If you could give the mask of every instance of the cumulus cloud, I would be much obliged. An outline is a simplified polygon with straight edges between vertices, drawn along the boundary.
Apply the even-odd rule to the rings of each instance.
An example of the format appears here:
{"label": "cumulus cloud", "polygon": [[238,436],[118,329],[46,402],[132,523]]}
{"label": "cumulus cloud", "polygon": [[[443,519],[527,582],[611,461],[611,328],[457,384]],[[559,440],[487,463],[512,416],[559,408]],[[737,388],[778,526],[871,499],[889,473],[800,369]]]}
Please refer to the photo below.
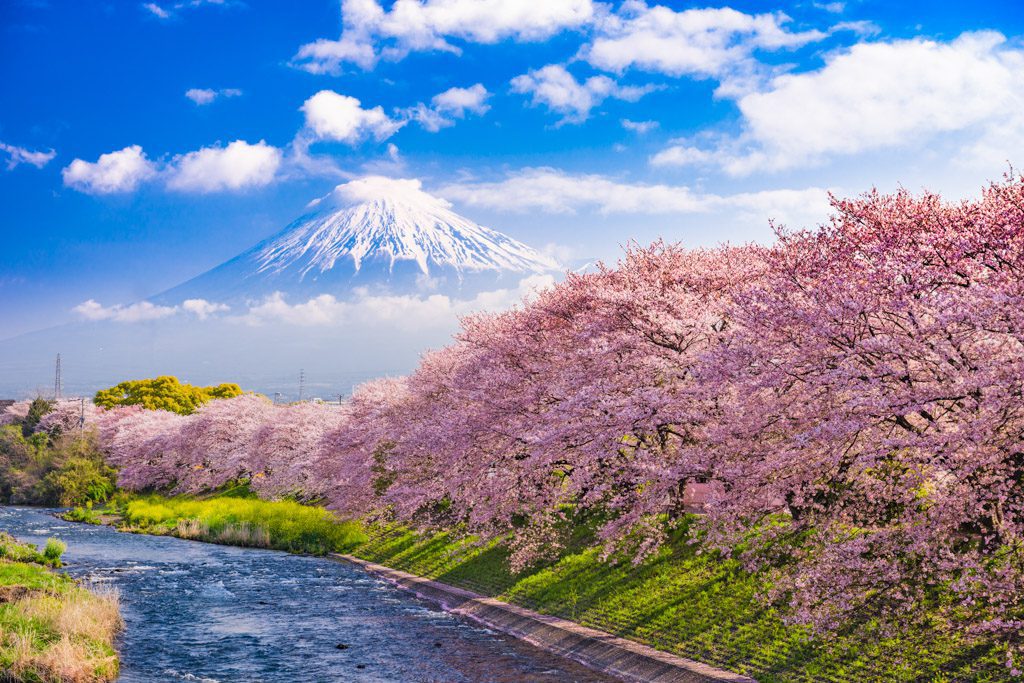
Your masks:
{"label": "cumulus cloud", "polygon": [[1007,46],[1005,36],[992,32],[965,33],[951,42],[918,39],[858,44],[830,55],[819,70],[776,76],[764,88],[737,98],[745,130],[739,137],[723,139],[709,149],[670,147],[651,159],[660,165],[714,162],[733,175],[819,164],[830,158],[874,150],[954,140],[962,161],[989,168],[1005,162],[1007,150],[1024,148],[1024,51]]}
{"label": "cumulus cloud", "polygon": [[584,27],[592,21],[598,6],[591,0],[547,0],[543,2],[510,2],[506,0],[397,0],[387,11],[378,0],[342,0],[343,31],[338,40],[323,39],[301,46],[292,62],[294,66],[313,73],[338,73],[344,63],[352,63],[364,69],[372,69],[379,59],[399,60],[412,51],[443,51],[459,53],[460,49],[449,41],[455,39],[471,43],[491,44],[508,39],[523,41],[544,40],[564,30]]}
{"label": "cumulus cloud", "polygon": [[199,106],[210,104],[220,97],[227,98],[240,96],[243,91],[233,88],[218,89],[220,90],[205,88],[193,88],[185,91],[185,96]]}
{"label": "cumulus cloud", "polygon": [[157,172],[155,164],[148,159],[139,145],[132,145],[121,150],[101,155],[96,162],[88,162],[77,158],[62,170],[63,183],[67,186],[87,194],[108,194],[134,191],[140,183],[153,177]]}
{"label": "cumulus cloud", "polygon": [[353,325],[370,327],[380,325],[420,331],[453,325],[459,317],[479,310],[497,311],[509,308],[555,283],[551,275],[532,275],[521,280],[515,287],[479,293],[470,299],[458,299],[439,294],[421,296],[413,295],[372,295],[364,290],[358,290],[352,300],[341,300],[327,293],[291,305],[284,294],[276,292],[251,306],[245,314],[237,317],[237,321],[254,326],[286,324],[305,327]]}
{"label": "cumulus cloud", "polygon": [[190,313],[200,320],[204,320],[219,313],[226,312],[231,309],[227,304],[211,302],[204,299],[189,299],[184,301],[181,305],[182,310]]}
{"label": "cumulus cloud", "polygon": [[334,140],[354,145],[370,137],[382,142],[403,127],[405,122],[391,119],[380,106],[364,110],[359,99],[327,90],[322,90],[306,100],[301,109],[305,116],[305,124],[307,131],[317,139]]}
{"label": "cumulus cloud", "polygon": [[160,319],[174,315],[179,309],[175,306],[163,306],[144,301],[128,305],[122,305],[104,306],[91,298],[71,309],[82,318],[91,321],[111,321],[127,323],[141,322]]}
{"label": "cumulus cloud", "polygon": [[180,305],[170,306],[155,304],[148,301],[137,302],[129,305],[116,304],[106,307],[93,299],[88,299],[71,310],[84,320],[93,321],[110,321],[122,323],[135,323],[163,319],[185,312],[195,316],[198,320],[205,320],[219,313],[227,312],[230,308],[226,304],[211,302],[204,299],[187,299]]}
{"label": "cumulus cloud", "polygon": [[609,77],[601,75],[591,77],[580,83],[564,66],[552,64],[513,78],[511,82],[513,92],[531,95],[531,102],[534,106],[543,105],[563,116],[562,123],[578,123],[587,119],[592,109],[608,98],[612,98],[634,102],[653,90],[653,86],[621,86]]}
{"label": "cumulus cloud", "polygon": [[52,149],[46,152],[28,150],[28,149],[0,142],[0,151],[6,152],[10,157],[7,162],[7,169],[12,170],[22,163],[31,165],[41,169],[44,166],[56,156],[56,152]]}
{"label": "cumulus cloud", "polygon": [[168,170],[167,186],[174,190],[203,193],[230,190],[239,190],[265,186],[273,181],[282,159],[282,151],[262,141],[252,145],[242,140],[237,140],[224,147],[206,147],[174,158]]}
{"label": "cumulus cloud", "polygon": [[486,101],[490,94],[482,84],[478,83],[468,88],[454,87],[436,95],[432,99],[430,105],[420,103],[406,112],[411,119],[416,121],[425,129],[431,132],[436,132],[445,127],[454,125],[456,119],[464,119],[468,113],[481,115],[487,112],[490,108]]}
{"label": "cumulus cloud", "polygon": [[751,215],[775,217],[785,221],[816,216],[819,221],[828,213],[828,191],[821,188],[772,190],[723,196],[709,193],[700,193],[682,185],[629,183],[594,174],[570,174],[551,168],[523,169],[499,181],[451,184],[438,189],[436,193],[450,200],[474,206],[510,212],[538,211],[555,214],[573,213],[583,209],[603,214],[633,213],[640,214],[686,214],[741,210]]}
{"label": "cumulus cloud", "polygon": [[753,67],[753,54],[759,50],[791,49],[825,38],[827,34],[816,30],[792,32],[784,27],[791,20],[781,13],[751,15],[729,8],[691,9],[676,11],[663,6],[650,7],[640,0],[626,0],[617,13],[608,14],[599,21],[594,38],[579,52],[582,58],[597,68],[618,73],[633,69],[675,76],[713,77],[718,79],[741,78]]}

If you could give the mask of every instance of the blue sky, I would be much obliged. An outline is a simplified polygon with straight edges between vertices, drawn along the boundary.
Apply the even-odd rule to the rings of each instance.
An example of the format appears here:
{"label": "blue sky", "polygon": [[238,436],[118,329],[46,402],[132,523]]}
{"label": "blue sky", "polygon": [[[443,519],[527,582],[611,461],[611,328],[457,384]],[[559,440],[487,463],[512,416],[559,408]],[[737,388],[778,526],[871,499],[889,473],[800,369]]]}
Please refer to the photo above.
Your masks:
{"label": "blue sky", "polygon": [[420,179],[425,190],[451,201],[461,213],[565,259],[615,259],[623,242],[662,237],[692,245],[770,239],[769,217],[797,227],[824,219],[826,191],[853,195],[874,186],[936,189],[954,197],[970,195],[1024,157],[1024,13],[1017,2],[736,2],[730,3],[450,0],[259,2],[192,0],[94,3],[7,0],[0,8],[0,286],[0,338],[75,319],[74,307],[91,298],[105,305],[124,304],[161,291],[220,263],[284,226],[337,184],[371,174]]}

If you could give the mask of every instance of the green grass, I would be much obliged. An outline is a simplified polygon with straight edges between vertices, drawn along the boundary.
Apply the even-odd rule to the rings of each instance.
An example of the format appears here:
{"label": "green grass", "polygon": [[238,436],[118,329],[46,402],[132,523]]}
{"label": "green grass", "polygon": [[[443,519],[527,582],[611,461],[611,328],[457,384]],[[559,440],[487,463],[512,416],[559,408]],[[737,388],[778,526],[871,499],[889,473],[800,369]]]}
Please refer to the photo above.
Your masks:
{"label": "green grass", "polygon": [[348,550],[366,540],[360,523],[339,521],[333,513],[322,508],[304,505],[289,501],[266,501],[248,497],[222,496],[209,498],[167,497],[154,495],[129,500],[120,509],[125,529],[154,533],[170,534],[186,538],[233,545],[268,548],[319,555]]}
{"label": "green grass", "polygon": [[354,552],[358,557],[488,595],[544,613],[556,615],[689,658],[755,677],[759,681],[855,682],[866,681],[1007,681],[1010,675],[998,650],[984,643],[973,643],[956,635],[933,630],[886,638],[871,624],[860,624],[848,634],[817,640],[804,628],[786,625],[778,612],[757,600],[768,579],[745,572],[736,561],[711,553],[701,553],[678,537],[653,558],[640,565],[602,561],[597,549],[586,548],[586,532],[579,533],[567,552],[555,562],[514,575],[508,569],[508,552],[500,542],[482,543],[450,533],[420,535],[398,527],[369,528],[370,540]]}
{"label": "green grass", "polygon": [[98,595],[81,587],[69,577],[54,572],[49,568],[58,563],[65,544],[50,538],[43,553],[0,532],[0,549],[3,553],[0,562],[0,680],[30,683],[105,681],[115,680],[118,673],[118,658],[113,646],[114,637],[121,626],[117,594]]}

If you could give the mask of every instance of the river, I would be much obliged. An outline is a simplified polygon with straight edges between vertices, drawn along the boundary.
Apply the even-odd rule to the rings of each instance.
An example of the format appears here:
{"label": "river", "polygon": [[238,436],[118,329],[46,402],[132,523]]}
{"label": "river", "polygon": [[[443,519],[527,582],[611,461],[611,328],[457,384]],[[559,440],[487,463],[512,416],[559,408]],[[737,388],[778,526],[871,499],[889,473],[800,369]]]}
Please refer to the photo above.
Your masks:
{"label": "river", "polygon": [[452,616],[352,566],[330,560],[262,550],[234,548],[172,538],[121,533],[107,527],[65,522],[42,510],[0,506],[0,530],[41,546],[50,535],[68,543],[64,571],[85,581],[113,585],[119,590],[126,627],[117,645],[121,656],[121,682],[134,683],[170,681],[315,683],[331,681],[425,683],[611,682],[615,680],[515,639]]}

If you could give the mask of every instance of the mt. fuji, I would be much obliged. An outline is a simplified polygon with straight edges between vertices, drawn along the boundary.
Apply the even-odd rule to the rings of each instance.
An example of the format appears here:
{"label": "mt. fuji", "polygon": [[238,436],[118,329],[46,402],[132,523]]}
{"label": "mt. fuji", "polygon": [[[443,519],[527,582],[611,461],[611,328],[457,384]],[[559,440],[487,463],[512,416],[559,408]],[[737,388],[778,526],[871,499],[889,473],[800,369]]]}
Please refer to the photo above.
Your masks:
{"label": "mt. fuji", "polygon": [[221,302],[251,300],[276,292],[298,297],[322,294],[342,295],[358,287],[375,292],[402,293],[427,290],[454,293],[509,286],[528,275],[552,272],[561,269],[554,260],[503,234],[481,226],[453,212],[447,202],[422,191],[420,181],[370,176],[339,185],[333,192],[309,204],[312,210],[278,233],[231,260],[151,299],[158,303],[175,304],[192,297]]}

